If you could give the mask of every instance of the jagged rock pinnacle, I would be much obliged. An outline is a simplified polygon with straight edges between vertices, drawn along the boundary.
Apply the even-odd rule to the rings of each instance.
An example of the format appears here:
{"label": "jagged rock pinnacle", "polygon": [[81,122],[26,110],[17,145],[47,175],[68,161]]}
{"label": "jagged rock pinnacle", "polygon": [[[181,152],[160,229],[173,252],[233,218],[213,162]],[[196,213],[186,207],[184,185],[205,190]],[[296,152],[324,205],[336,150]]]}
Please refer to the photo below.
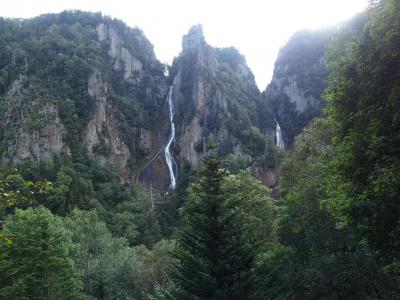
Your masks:
{"label": "jagged rock pinnacle", "polygon": [[202,26],[201,24],[198,24],[191,27],[187,35],[184,36],[182,40],[182,46],[183,50],[188,49],[192,49],[196,48],[205,43]]}

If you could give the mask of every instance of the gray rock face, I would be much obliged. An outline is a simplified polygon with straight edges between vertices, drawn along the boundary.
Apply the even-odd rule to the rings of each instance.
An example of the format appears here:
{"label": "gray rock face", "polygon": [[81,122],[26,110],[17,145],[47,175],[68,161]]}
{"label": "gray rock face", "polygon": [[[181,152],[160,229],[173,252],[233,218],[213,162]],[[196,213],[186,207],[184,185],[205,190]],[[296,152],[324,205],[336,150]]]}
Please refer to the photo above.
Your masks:
{"label": "gray rock face", "polygon": [[221,50],[209,46],[204,39],[201,24],[191,28],[182,41],[182,52],[173,67],[178,71],[174,74],[173,87],[173,97],[175,102],[177,126],[176,147],[179,151],[179,158],[190,163],[193,167],[197,167],[200,163],[207,150],[206,145],[208,140],[212,139],[220,145],[226,145],[224,154],[233,153],[240,156],[243,152],[238,140],[232,133],[227,125],[232,114],[231,110],[233,105],[230,101],[242,101],[238,97],[239,93],[235,92],[230,96],[228,85],[232,82],[241,82],[240,86],[235,87],[246,95],[253,93],[255,97],[246,101],[256,101],[260,94],[254,82],[254,78],[243,57],[234,49]]}
{"label": "gray rock face", "polygon": [[199,23],[199,25],[194,26],[189,30],[188,34],[183,37],[182,42],[182,47],[183,51],[192,50],[198,50],[205,46],[205,42],[202,27]]}
{"label": "gray rock face", "polygon": [[[213,126],[218,124],[207,124],[209,118],[212,114],[221,115],[228,114],[227,104],[223,94],[219,89],[215,89],[206,77],[207,73],[214,81],[218,65],[212,48],[206,44],[200,26],[196,26],[195,30],[191,30],[188,35],[184,37],[183,47],[188,51],[194,51],[196,56],[195,61],[198,76],[194,76],[192,84],[192,93],[189,99],[181,93],[182,81],[186,80],[182,75],[182,71],[178,72],[174,79],[174,100],[177,104],[177,106],[182,108],[190,102],[194,109],[194,113],[193,117],[188,124],[181,124],[179,132],[182,134],[177,138],[177,142],[180,150],[180,158],[189,162],[192,166],[196,167],[201,163],[201,158],[205,153],[205,147],[207,136],[212,137],[217,141],[223,138],[223,130],[215,130],[209,133],[206,126]],[[222,117],[222,116],[216,118],[218,119]]]}
{"label": "gray rock face", "polygon": [[[61,154],[70,155],[73,162],[76,157],[91,166],[93,161],[113,172],[122,182],[151,184],[153,188],[165,190],[168,182],[168,171],[163,168],[164,160],[161,154],[149,164],[155,155],[159,154],[168,136],[168,120],[163,108],[166,92],[168,88],[162,65],[156,58],[151,44],[140,29],[128,27],[120,21],[94,14],[77,12],[72,25],[67,19],[53,16],[41,16],[42,26],[38,26],[34,19],[31,24],[28,19],[21,28],[17,22],[6,21],[1,24],[1,29],[12,34],[6,53],[7,61],[1,62],[0,87],[0,166],[11,166],[26,161],[35,164],[39,162],[64,162],[69,160],[58,159]],[[20,37],[43,39],[47,43],[39,43],[32,46]],[[149,165],[140,178],[138,174],[145,164]],[[63,44],[59,47],[55,46],[58,42]],[[13,35],[16,30],[21,34]]]}
{"label": "gray rock face", "polygon": [[99,23],[96,28],[96,33],[97,31],[99,41],[104,41],[108,40],[108,26],[106,24],[102,23]]}
{"label": "gray rock face", "polygon": [[[97,25],[96,29],[98,36],[99,41],[108,43],[110,48],[108,53],[110,57],[114,59],[114,69],[118,71],[123,70],[125,80],[133,80],[132,76],[135,71],[139,73],[142,71],[143,65],[141,61],[136,58],[130,53],[128,49],[124,47],[124,43],[117,31],[108,25],[103,23]],[[137,76],[134,77],[137,79]]]}
{"label": "gray rock face", "polygon": [[[2,104],[7,108],[3,118],[0,122],[1,126],[6,130],[5,138],[0,142],[5,150],[1,155],[1,165],[12,165],[26,160],[39,161],[51,159],[54,154],[58,154],[62,151],[68,152],[69,148],[63,142],[64,127],[60,120],[57,108],[55,104],[42,101],[30,93],[29,77],[21,74],[11,85],[4,99]],[[31,117],[32,114],[36,116],[35,124],[32,122]]]}
{"label": "gray rock face", "polygon": [[140,145],[142,150],[146,153],[150,152],[152,147],[152,134],[150,130],[145,129],[141,128],[140,133]]}
{"label": "gray rock face", "polygon": [[95,113],[92,119],[89,121],[84,133],[84,138],[89,154],[93,156],[93,147],[100,142],[100,136],[102,135],[104,126],[106,122],[106,114],[107,92],[107,87],[102,82],[101,75],[96,69],[90,76],[88,80],[88,94],[96,100],[96,106]]}
{"label": "gray rock face", "polygon": [[[114,113],[113,107],[107,103],[108,93],[106,84],[102,82],[101,74],[96,68],[90,76],[88,80],[88,94],[95,99],[96,103],[95,113],[87,125],[84,131],[84,140],[88,150],[89,155],[92,159],[96,159],[101,165],[107,167],[115,172],[121,179],[123,181],[127,182],[129,179],[129,171],[127,168],[126,164],[130,156],[129,149],[121,137],[120,131]],[[108,148],[108,153],[96,153],[95,149],[102,146]]]}
{"label": "gray rock face", "polygon": [[[199,122],[199,114],[204,114],[204,107],[205,103],[204,94],[197,102],[198,96],[198,92],[194,91],[193,94],[197,105],[196,114],[193,118],[188,125],[183,125],[181,129],[182,135],[177,139],[180,149],[180,154],[181,158],[189,162],[194,166],[198,166],[200,157],[198,152],[195,149],[195,144],[199,142],[202,138],[201,133],[201,128]],[[173,92],[174,102],[178,104],[184,102],[183,96],[180,92],[181,84],[181,70],[175,77],[173,83],[174,88]]]}
{"label": "gray rock face", "polygon": [[12,97],[16,95],[21,94],[23,91],[23,83],[27,80],[27,76],[21,74],[16,80],[12,82],[11,86],[7,93],[7,97]]}
{"label": "gray rock face", "polygon": [[319,115],[324,104],[323,93],[327,83],[328,71],[325,56],[325,47],[329,42],[332,35],[332,30],[319,30],[317,31],[304,31],[296,33],[281,50],[275,63],[274,73],[271,82],[264,93],[269,106],[273,107],[275,116],[282,128],[284,135],[285,142],[292,146],[295,137],[314,117]]}
{"label": "gray rock face", "polygon": [[[270,92],[274,94],[277,98],[278,97],[284,94],[291,103],[295,104],[295,108],[298,112],[303,113],[307,107],[317,107],[322,101],[321,97],[316,97],[312,94],[307,94],[304,88],[300,88],[298,85],[298,75],[288,75],[287,77],[279,78],[273,78],[270,84],[272,90]],[[325,69],[327,65],[321,64],[319,67]]]}

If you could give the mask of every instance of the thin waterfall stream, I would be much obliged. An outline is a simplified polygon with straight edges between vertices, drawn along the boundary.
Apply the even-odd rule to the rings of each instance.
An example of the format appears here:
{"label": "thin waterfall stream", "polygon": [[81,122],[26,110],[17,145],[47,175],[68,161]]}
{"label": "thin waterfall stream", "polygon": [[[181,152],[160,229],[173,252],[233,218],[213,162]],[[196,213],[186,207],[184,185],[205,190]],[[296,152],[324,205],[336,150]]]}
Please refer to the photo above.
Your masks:
{"label": "thin waterfall stream", "polygon": [[276,144],[278,148],[283,149],[285,148],[283,139],[282,135],[282,131],[278,122],[275,123],[277,123],[276,130]]}
{"label": "thin waterfall stream", "polygon": [[176,177],[174,173],[174,164],[176,167],[176,165],[175,161],[170,152],[170,147],[175,137],[175,125],[173,120],[174,118],[174,109],[172,95],[173,88],[171,85],[169,88],[167,99],[168,104],[169,108],[169,119],[171,131],[169,139],[167,144],[165,148],[165,156],[170,176],[170,187],[171,189],[175,189],[176,185]]}

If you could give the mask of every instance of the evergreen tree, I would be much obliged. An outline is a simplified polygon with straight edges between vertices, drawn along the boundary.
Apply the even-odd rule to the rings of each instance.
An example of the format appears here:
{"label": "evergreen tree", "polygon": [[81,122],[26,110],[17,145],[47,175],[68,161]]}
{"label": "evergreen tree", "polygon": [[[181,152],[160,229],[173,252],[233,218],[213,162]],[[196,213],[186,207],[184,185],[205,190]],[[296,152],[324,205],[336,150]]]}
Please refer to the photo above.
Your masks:
{"label": "evergreen tree", "polygon": [[78,275],[72,258],[75,247],[70,238],[69,234],[65,229],[60,218],[55,216],[46,208],[38,207],[38,208],[23,210],[17,209],[14,215],[10,216],[4,225],[4,234],[11,237],[12,243],[0,243],[0,299],[79,299],[81,288]]}
{"label": "evergreen tree", "polygon": [[183,215],[183,227],[179,237],[176,254],[180,262],[174,275],[174,280],[177,286],[183,293],[178,298],[197,299],[244,299],[248,298],[251,288],[250,271],[252,267],[254,255],[246,241],[243,218],[241,218],[240,208],[234,201],[226,201],[226,195],[221,188],[223,181],[227,174],[221,167],[221,160],[213,154],[204,159],[204,166],[200,177],[189,189],[188,199],[182,211]]}

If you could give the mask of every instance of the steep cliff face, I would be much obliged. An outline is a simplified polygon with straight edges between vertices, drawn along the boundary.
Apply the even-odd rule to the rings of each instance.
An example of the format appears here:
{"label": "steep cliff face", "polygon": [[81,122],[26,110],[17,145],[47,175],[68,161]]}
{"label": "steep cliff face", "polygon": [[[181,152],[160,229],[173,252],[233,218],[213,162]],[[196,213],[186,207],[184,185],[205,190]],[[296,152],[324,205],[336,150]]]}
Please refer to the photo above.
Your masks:
{"label": "steep cliff face", "polygon": [[95,101],[95,105],[94,114],[87,124],[83,132],[83,139],[87,149],[89,157],[98,161],[102,165],[114,171],[123,181],[128,181],[129,177],[129,171],[127,168],[127,162],[130,156],[130,152],[126,143],[123,139],[120,131],[118,127],[118,122],[115,115],[115,108],[106,100],[109,98],[108,94],[107,85],[102,82],[101,74],[96,68],[88,79],[88,93]]}
{"label": "steep cliff face", "polygon": [[59,153],[62,151],[69,152],[69,147],[65,143],[63,136],[65,129],[60,119],[55,100],[50,98],[45,100],[42,97],[45,92],[41,87],[37,85],[38,78],[29,78],[25,75],[20,74],[11,84],[8,90],[2,98],[0,127],[1,137],[0,143],[1,147],[1,163],[7,165],[15,164],[21,160],[27,160],[40,161],[52,159],[52,153]]}
{"label": "steep cliff face", "polygon": [[175,150],[181,160],[189,162],[192,166],[196,167],[201,163],[201,158],[207,151],[207,141],[211,139],[218,144],[218,151],[220,155],[235,160],[244,155],[249,155],[253,158],[260,157],[264,158],[267,148],[272,147],[271,132],[273,125],[272,115],[263,102],[261,94],[256,86],[253,75],[247,66],[244,57],[234,48],[217,49],[210,46],[205,42],[201,26],[197,25],[190,29],[189,33],[183,37],[181,55],[175,59],[170,72],[173,79],[173,91],[176,110],[177,134]]}
{"label": "steep cliff face", "polygon": [[[166,99],[168,85],[173,85],[173,93],[176,133],[171,150],[180,167],[188,165],[196,169],[201,163],[201,159],[208,151],[207,145],[209,140],[216,141],[218,154],[225,158],[226,166],[233,171],[250,167],[269,185],[273,185],[275,180],[271,170],[275,167],[276,151],[274,144],[275,122],[272,107],[265,100],[255,84],[254,76],[246,64],[245,58],[234,48],[214,48],[206,43],[201,26],[195,26],[183,37],[181,54],[175,59],[169,71],[169,79],[164,76],[164,67],[156,58],[151,44],[139,29],[128,27],[121,22],[96,14],[74,11],[58,14],[50,14],[27,20],[0,19],[0,58],[0,108],[0,161],[2,166],[18,165],[27,162],[33,164],[52,163],[59,169],[60,156],[63,162],[67,156],[71,165],[90,171],[98,167],[112,171],[122,183],[141,183],[166,191],[169,185],[169,174],[165,163],[163,151],[170,133]],[[279,88],[271,94],[278,94],[286,83],[279,79],[274,81]],[[311,104],[315,102],[313,98],[307,98]],[[295,79],[298,89],[303,89]]]}
{"label": "steep cliff face", "polygon": [[[3,59],[0,66],[0,105],[0,156],[2,165],[15,165],[26,161],[35,162],[50,161],[63,153],[72,158],[85,156],[89,159],[112,171],[124,182],[136,182],[140,168],[159,151],[168,135],[168,128],[162,125],[167,121],[163,109],[167,87],[162,65],[155,57],[152,46],[139,29],[126,27],[122,22],[110,19],[97,14],[78,12],[65,12],[57,15],[51,14],[28,20],[0,20],[0,41],[6,46],[1,48],[0,55]],[[156,167],[161,186],[166,180],[166,173],[161,157],[148,167],[150,174]],[[146,183],[149,177],[143,176],[141,180]]]}
{"label": "steep cliff face", "polygon": [[272,80],[264,93],[264,97],[268,105],[273,109],[275,117],[282,128],[287,146],[292,146],[294,137],[300,133],[301,129],[305,127],[311,119],[319,115],[324,104],[323,96],[323,92],[326,86],[328,73],[325,55],[325,48],[331,38],[332,34],[332,30],[322,30],[318,31],[303,31],[296,33],[280,51],[276,61]]}

